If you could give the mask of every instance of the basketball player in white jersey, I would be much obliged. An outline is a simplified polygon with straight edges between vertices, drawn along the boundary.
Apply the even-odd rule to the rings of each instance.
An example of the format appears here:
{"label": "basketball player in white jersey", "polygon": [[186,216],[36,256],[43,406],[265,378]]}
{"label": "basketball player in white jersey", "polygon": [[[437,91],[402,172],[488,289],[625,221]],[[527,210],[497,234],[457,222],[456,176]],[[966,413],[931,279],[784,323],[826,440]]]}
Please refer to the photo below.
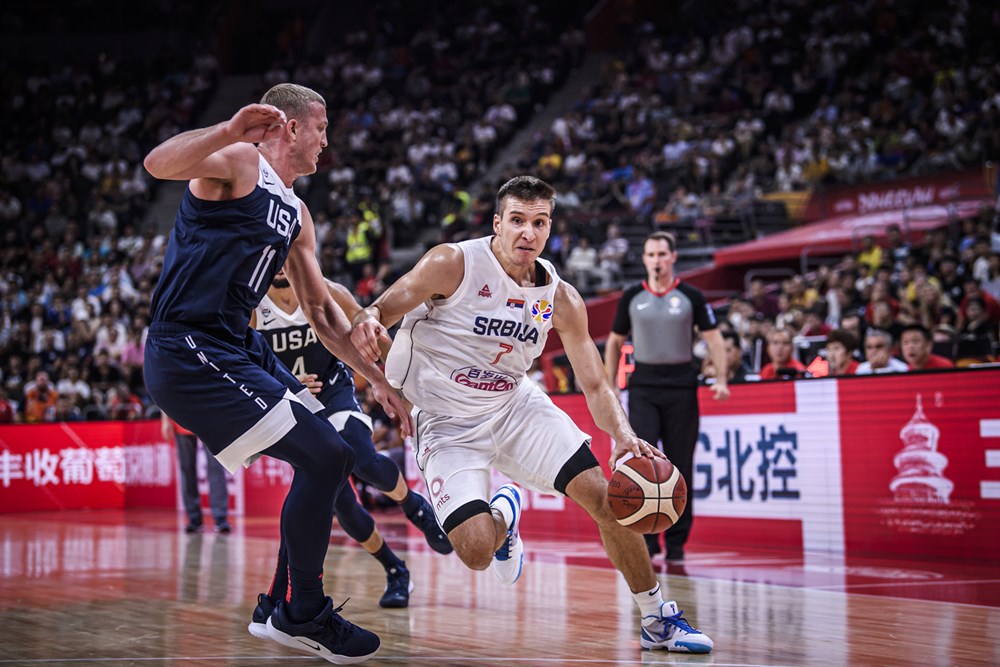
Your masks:
{"label": "basketball player in white jersey", "polygon": [[661,456],[660,452],[636,436],[604,373],[602,360],[588,332],[586,306],[576,289],[559,279],[552,265],[540,257],[551,230],[556,191],[548,184],[531,176],[518,176],[498,191],[492,237],[435,247],[369,307],[355,315],[352,341],[369,360],[378,359],[385,329],[405,317],[386,361],[386,376],[414,406],[414,443],[418,464],[429,489],[437,516],[461,560],[473,570],[491,569],[505,583],[512,584],[520,575],[524,549],[518,533],[522,490],[511,483],[500,488],[488,503],[490,466],[523,485],[544,492],[565,494],[586,510],[597,523],[609,559],[623,575],[642,614],[641,647],[707,654],[713,647],[711,639],[686,623],[674,601],[664,602],[641,536],[617,524],[607,505],[607,481],[589,447],[590,439],[525,375],[532,361],[541,354],[549,330],[558,331],[596,424],[615,439],[610,465],[625,455]]}
{"label": "basketball player in white jersey", "polygon": [[[355,395],[355,382],[352,370],[322,345],[306,318],[301,305],[283,271],[279,269],[268,291],[252,314],[250,326],[262,333],[265,341],[279,359],[309,390],[318,400],[313,412],[331,423],[355,453],[354,474],[400,504],[407,518],[424,533],[429,546],[439,553],[446,554],[452,551],[450,543],[436,522],[431,505],[424,497],[410,490],[398,466],[388,457],[376,451],[372,440],[373,426],[371,419],[363,410]],[[408,606],[412,588],[409,571],[380,534],[372,517],[358,500],[350,484],[345,484],[335,498],[335,514],[342,529],[383,565],[386,572],[387,584],[379,606],[395,608]],[[261,596],[249,631],[256,636],[266,636],[265,623],[274,606],[274,601],[287,587],[287,554],[279,547],[279,558],[270,590]],[[326,280],[328,293],[350,319],[361,309],[351,293],[341,285]]]}

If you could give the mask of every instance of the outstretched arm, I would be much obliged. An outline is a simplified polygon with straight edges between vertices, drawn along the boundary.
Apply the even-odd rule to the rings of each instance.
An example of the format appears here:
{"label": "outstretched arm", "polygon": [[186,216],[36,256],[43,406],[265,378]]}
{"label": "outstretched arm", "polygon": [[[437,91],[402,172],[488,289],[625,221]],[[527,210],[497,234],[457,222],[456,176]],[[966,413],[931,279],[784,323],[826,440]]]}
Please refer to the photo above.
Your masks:
{"label": "outstretched arm", "polygon": [[616,394],[607,380],[604,367],[596,346],[588,334],[588,322],[585,304],[576,289],[562,281],[557,289],[554,307],[553,326],[558,331],[576,378],[586,397],[589,409],[597,426],[614,438],[615,444],[609,464],[612,469],[619,458],[629,452],[636,456],[664,456],[661,452],[636,436]]}
{"label": "outstretched arm", "polygon": [[353,319],[354,329],[351,336],[354,343],[367,359],[373,361],[379,357],[381,346],[387,344],[389,340],[386,328],[395,324],[406,314],[428,299],[446,298],[454,294],[464,278],[464,256],[462,250],[452,243],[434,247],[422,257],[414,268],[394,283],[370,306],[359,311]]}
{"label": "outstretched arm", "polygon": [[390,387],[381,370],[371,361],[362,356],[350,341],[351,325],[344,312],[331,296],[328,285],[322,275],[315,257],[315,232],[312,219],[307,209],[302,206],[302,230],[292,246],[284,267],[285,272],[307,319],[320,340],[332,353],[366,377],[372,386],[374,395],[383,406],[390,417],[399,417],[405,434],[412,433],[412,421],[408,412],[398,396]]}

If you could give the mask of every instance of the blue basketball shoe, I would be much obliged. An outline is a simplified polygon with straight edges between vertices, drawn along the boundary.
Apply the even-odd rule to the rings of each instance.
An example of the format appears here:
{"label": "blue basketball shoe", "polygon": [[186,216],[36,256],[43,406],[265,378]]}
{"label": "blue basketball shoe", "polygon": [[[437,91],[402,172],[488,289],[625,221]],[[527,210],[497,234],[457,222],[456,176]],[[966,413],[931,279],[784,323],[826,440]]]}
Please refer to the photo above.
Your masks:
{"label": "blue basketball shoe", "polygon": [[490,568],[500,581],[508,586],[515,583],[521,574],[523,562],[523,543],[520,538],[518,529],[521,512],[521,491],[514,484],[507,484],[500,487],[491,500],[490,507],[499,507],[507,503],[513,514],[513,518],[508,527],[506,540],[495,553]]}
{"label": "blue basketball shoe", "polygon": [[640,645],[643,649],[665,649],[669,651],[705,654],[712,651],[714,644],[708,636],[689,625],[674,601],[662,602],[659,614],[643,617],[641,630]]}

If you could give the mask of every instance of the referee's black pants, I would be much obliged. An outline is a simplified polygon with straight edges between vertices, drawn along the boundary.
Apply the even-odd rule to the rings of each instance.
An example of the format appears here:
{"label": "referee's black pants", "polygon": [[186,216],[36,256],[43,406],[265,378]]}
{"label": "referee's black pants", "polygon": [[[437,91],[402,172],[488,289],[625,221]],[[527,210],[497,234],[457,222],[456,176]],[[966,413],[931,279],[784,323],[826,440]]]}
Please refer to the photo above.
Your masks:
{"label": "referee's black pants", "polygon": [[[655,446],[659,443],[659,447],[683,476],[688,488],[687,507],[676,523],[663,533],[668,556],[672,547],[675,553],[686,543],[693,521],[693,500],[692,485],[694,452],[699,432],[699,414],[697,387],[639,387],[630,388],[628,398],[630,422],[637,435]],[[652,554],[659,551],[659,535],[645,535]]]}

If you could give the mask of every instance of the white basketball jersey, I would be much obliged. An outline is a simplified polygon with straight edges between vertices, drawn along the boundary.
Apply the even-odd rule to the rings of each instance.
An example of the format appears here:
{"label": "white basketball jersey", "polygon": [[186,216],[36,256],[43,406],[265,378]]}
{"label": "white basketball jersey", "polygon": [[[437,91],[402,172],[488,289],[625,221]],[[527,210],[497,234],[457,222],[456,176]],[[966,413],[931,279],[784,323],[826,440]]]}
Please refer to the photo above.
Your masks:
{"label": "white basketball jersey", "polygon": [[552,322],[555,293],[560,280],[550,262],[538,260],[551,277],[547,285],[522,288],[505,272],[491,249],[489,237],[462,242],[456,245],[463,250],[465,271],[463,280],[454,294],[446,299],[429,300],[405,317],[386,361],[386,375],[392,385],[402,389],[404,396],[419,408],[437,414],[455,416],[489,413],[496,410],[510,399],[517,387],[527,382],[526,372],[543,350]]}

